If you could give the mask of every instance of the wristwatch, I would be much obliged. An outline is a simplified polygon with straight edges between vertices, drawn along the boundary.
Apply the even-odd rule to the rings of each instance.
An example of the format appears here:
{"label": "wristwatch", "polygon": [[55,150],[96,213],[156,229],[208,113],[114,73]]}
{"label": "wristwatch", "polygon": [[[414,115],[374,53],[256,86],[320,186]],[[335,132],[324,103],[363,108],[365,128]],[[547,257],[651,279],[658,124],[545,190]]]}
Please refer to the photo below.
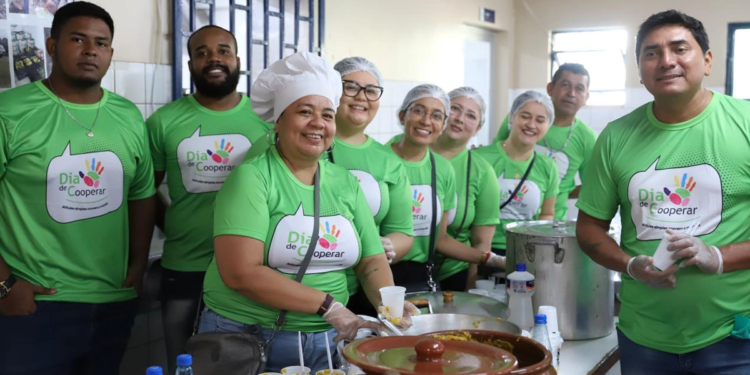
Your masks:
{"label": "wristwatch", "polygon": [[10,274],[9,278],[1,282],[0,283],[0,299],[1,299],[7,296],[11,290],[11,289],[16,282],[15,276],[11,275]]}
{"label": "wristwatch", "polygon": [[334,300],[334,298],[331,294],[327,294],[325,299],[321,306],[320,307],[317,312],[318,315],[322,317],[328,311]]}

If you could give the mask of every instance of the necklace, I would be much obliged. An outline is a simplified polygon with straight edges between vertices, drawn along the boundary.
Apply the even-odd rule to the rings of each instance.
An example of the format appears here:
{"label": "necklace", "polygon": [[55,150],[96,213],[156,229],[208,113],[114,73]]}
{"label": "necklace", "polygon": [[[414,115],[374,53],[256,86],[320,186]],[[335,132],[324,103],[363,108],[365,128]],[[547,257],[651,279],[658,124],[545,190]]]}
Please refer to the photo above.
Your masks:
{"label": "necklace", "polygon": [[569,142],[571,138],[576,120],[574,119],[571,125],[570,126],[569,132],[565,141],[562,147],[558,150],[555,149],[549,146],[548,145],[546,141],[546,134],[545,136],[542,140],[543,145],[548,151],[548,157],[553,157],[555,153],[561,152],[565,149]]}
{"label": "necklace", "polygon": [[62,102],[60,96],[56,92],[52,84],[51,79],[48,79],[48,82],[53,93],[57,96],[58,102],[63,108],[71,119],[72,119],[81,127],[88,131],[86,136],[91,137],[95,136],[92,130],[96,124],[100,113],[101,104],[103,97],[103,92],[101,98],[100,98],[95,118],[90,128],[88,128],[76,119],[65,106]]}

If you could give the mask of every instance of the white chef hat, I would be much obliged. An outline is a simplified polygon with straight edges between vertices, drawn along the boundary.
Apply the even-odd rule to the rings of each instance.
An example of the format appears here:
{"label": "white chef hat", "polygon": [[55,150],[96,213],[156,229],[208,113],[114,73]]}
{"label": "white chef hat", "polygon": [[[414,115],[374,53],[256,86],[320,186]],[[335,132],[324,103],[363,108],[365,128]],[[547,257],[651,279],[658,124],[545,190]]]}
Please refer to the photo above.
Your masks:
{"label": "white chef hat", "polygon": [[311,95],[322,96],[330,100],[334,111],[338,108],[342,92],[341,75],[326,60],[312,53],[304,51],[293,54],[273,63],[266,69],[262,71],[252,86],[250,99],[254,110],[262,120],[274,124],[287,107],[300,98]]}

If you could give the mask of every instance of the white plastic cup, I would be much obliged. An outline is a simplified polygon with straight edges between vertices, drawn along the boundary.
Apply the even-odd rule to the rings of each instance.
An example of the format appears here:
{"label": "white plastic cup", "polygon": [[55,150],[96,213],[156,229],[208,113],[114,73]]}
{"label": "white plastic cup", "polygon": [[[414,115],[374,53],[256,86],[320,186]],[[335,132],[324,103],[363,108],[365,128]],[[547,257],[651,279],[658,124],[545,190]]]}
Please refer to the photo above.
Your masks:
{"label": "white plastic cup", "polygon": [[380,288],[381,299],[383,304],[387,309],[391,318],[399,318],[403,317],[403,312],[404,308],[406,287],[396,286],[389,286],[387,287]]}
{"label": "white plastic cup", "polygon": [[485,296],[489,296],[489,292],[487,290],[483,289],[470,289],[469,288],[468,293],[473,294]]}
{"label": "white plastic cup", "polygon": [[295,366],[290,366],[286,367],[281,370],[281,374],[288,375],[308,375],[311,373],[311,369],[309,367]]}
{"label": "white plastic cup", "polygon": [[669,235],[665,232],[653,256],[654,266],[661,270],[665,270],[675,263],[675,259],[672,259],[673,252],[668,251],[667,248],[669,242],[667,238]]}
{"label": "white plastic cup", "polygon": [[495,282],[490,280],[477,280],[476,283],[476,288],[478,289],[482,289],[487,291],[491,291],[493,290],[495,286]]}
{"label": "white plastic cup", "polygon": [[316,375],[345,375],[347,374],[343,371],[338,369],[334,369],[332,373],[329,369],[323,369],[325,370],[320,370],[316,372]]}
{"label": "white plastic cup", "polygon": [[548,332],[551,334],[555,332],[560,332],[558,325],[558,319],[556,307],[547,305],[543,305],[538,307],[538,314],[543,314],[547,316],[547,324]]}

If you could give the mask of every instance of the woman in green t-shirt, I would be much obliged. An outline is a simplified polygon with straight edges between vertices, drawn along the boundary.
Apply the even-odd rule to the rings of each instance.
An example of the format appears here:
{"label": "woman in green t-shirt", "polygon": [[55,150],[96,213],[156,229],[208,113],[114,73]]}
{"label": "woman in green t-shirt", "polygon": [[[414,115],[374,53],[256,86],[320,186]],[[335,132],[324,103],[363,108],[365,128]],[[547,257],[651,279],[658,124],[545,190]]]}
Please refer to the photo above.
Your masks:
{"label": "woman in green t-shirt", "polygon": [[[490,253],[493,238],[499,219],[497,212],[500,198],[498,182],[491,166],[480,157],[473,156],[473,152],[467,149],[468,142],[475,136],[485,122],[485,101],[478,91],[470,87],[460,87],[448,93],[450,100],[450,114],[445,130],[430,147],[432,151],[448,159],[454,168],[457,197],[456,209],[451,212],[447,232],[449,236],[484,253]],[[438,268],[438,279],[443,290],[463,291],[474,287],[477,274],[477,264],[446,258]],[[504,259],[497,257],[496,266],[504,268]]]}
{"label": "woman in green t-shirt", "polygon": [[[215,256],[208,269],[204,285],[204,298],[206,305],[201,318],[200,332],[254,332],[264,340],[273,337],[267,364],[268,371],[279,372],[283,367],[299,364],[297,338],[298,332],[303,333],[304,363],[314,371],[327,368],[326,345],[335,350],[334,341],[354,338],[359,328],[377,328],[378,324],[368,323],[344,307],[349,297],[346,278],[346,269],[354,269],[373,305],[380,304],[379,288],[393,285],[392,275],[367,203],[355,177],[344,168],[320,160],[333,141],[335,126],[334,118],[342,91],[340,75],[322,58],[303,51],[276,62],[262,72],[252,87],[252,107],[265,122],[274,123],[274,130],[268,134],[270,148],[258,156],[243,163],[232,172],[217,195],[214,222]],[[294,281],[309,251],[314,253],[301,282]],[[288,310],[285,323],[275,335],[273,329],[281,310]],[[319,226],[314,230],[314,218],[319,211]],[[324,339],[324,332],[329,333],[333,341]]]}
{"label": "woman in green t-shirt", "polygon": [[559,187],[559,174],[553,159],[537,155],[534,151],[535,144],[543,138],[554,118],[554,109],[551,101],[546,95],[533,91],[526,91],[514,100],[510,114],[510,135],[506,141],[478,148],[475,152],[486,160],[493,168],[498,179],[500,190],[500,224],[497,228],[492,243],[493,252],[505,256],[506,240],[505,225],[515,222],[529,220],[552,220],[554,216],[554,206]]}
{"label": "woman in green t-shirt", "polygon": [[[384,146],[365,134],[365,130],[377,113],[383,91],[381,73],[373,63],[361,57],[348,57],[333,66],[342,75],[343,93],[336,115],[336,135],[334,143],[327,155],[329,161],[347,169],[358,179],[379,232],[383,246],[389,261],[398,253],[406,254],[413,245],[413,223],[411,213],[410,185],[404,168],[399,159],[386,150]],[[348,272],[348,287],[351,297],[347,307],[357,314],[372,315],[376,313],[366,295],[362,290],[354,272],[351,268]]]}
{"label": "woman in green t-shirt", "polygon": [[[395,284],[407,287],[410,292],[426,291],[432,288],[437,276],[434,267],[440,261],[434,253],[460,261],[497,265],[502,259],[489,252],[469,247],[447,235],[450,211],[455,207],[456,201],[455,177],[451,163],[442,157],[430,151],[428,147],[438,138],[443,131],[450,112],[450,98],[439,86],[424,84],[410,90],[403,102],[398,113],[398,118],[404,129],[404,134],[389,141],[389,149],[403,160],[412,189],[412,213],[414,224],[414,245],[410,251],[401,258],[397,253],[392,266]],[[434,196],[436,211],[432,210]]]}

